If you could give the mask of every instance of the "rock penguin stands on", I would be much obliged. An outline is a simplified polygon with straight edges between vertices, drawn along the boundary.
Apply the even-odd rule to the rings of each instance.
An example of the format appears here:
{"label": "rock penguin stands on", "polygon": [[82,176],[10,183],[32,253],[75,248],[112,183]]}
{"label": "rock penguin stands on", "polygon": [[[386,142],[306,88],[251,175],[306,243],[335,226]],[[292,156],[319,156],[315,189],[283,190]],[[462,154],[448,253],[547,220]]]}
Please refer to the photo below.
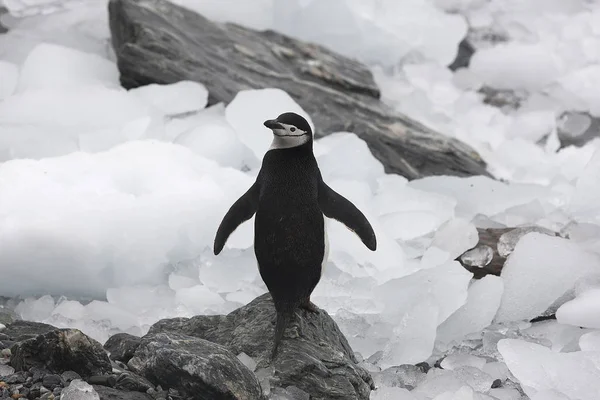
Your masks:
{"label": "rock penguin stands on", "polygon": [[311,127],[302,116],[289,112],[263,123],[273,134],[273,142],[263,159],[260,171],[254,184],[233,204],[224,217],[217,231],[214,243],[214,255],[221,252],[228,238],[239,225],[248,220],[255,214],[254,247],[260,274],[272,297],[276,311],[275,337],[271,357],[275,357],[286,327],[294,315],[296,309],[301,308],[311,312],[319,312],[309,298],[319,281],[328,255],[328,243],[324,216],[337,220],[355,232],[369,250],[376,251],[376,236],[370,224],[362,212],[352,203],[329,187],[323,180],[313,152],[313,140]]}

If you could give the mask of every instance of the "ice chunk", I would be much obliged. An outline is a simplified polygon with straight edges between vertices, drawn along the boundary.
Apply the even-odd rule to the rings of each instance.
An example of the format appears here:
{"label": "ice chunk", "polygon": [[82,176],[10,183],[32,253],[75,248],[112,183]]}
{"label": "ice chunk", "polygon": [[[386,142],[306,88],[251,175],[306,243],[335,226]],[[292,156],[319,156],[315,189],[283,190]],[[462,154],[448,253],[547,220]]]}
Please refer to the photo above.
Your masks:
{"label": "ice chunk", "polygon": [[454,259],[466,251],[476,246],[479,238],[477,229],[473,224],[466,220],[459,218],[455,218],[443,224],[436,232],[432,244],[431,245],[447,252],[450,259]]}
{"label": "ice chunk", "polygon": [[206,285],[197,285],[192,287],[179,289],[176,293],[176,302],[188,308],[193,314],[207,314],[218,313],[225,302],[220,295],[212,291]]}
{"label": "ice chunk", "polygon": [[562,72],[558,59],[552,51],[539,44],[526,44],[514,42],[501,43],[489,48],[478,49],[470,60],[469,68],[482,79],[488,85],[498,89],[513,89],[538,90],[543,88],[560,77]]}
{"label": "ice chunk", "polygon": [[69,385],[69,386],[63,389],[60,396],[60,400],[100,400],[100,396],[98,394],[92,386],[86,382],[79,379],[74,379]]}
{"label": "ice chunk", "polygon": [[556,312],[557,321],[562,324],[568,324],[581,327],[600,329],[600,288],[596,288],[584,292],[580,294],[574,299],[563,304]]}
{"label": "ice chunk", "polygon": [[574,218],[581,222],[587,222],[600,224],[600,182],[598,179],[598,171],[600,171],[600,148],[598,148],[593,155],[587,164],[583,172],[578,178],[575,189],[572,195],[571,202],[568,208],[571,212]]}
{"label": "ice chunk", "polygon": [[483,366],[482,371],[491,376],[495,380],[499,379],[504,382],[509,376],[509,372],[508,368],[505,363],[501,362],[488,362]]}
{"label": "ice chunk", "polygon": [[558,391],[554,390],[550,389],[552,390],[542,390],[538,392],[532,397],[531,396],[531,400],[572,400],[571,398],[562,393]]}
{"label": "ice chunk", "polygon": [[418,238],[434,231],[439,225],[439,217],[432,212],[422,211],[408,211],[404,212],[397,212],[383,215],[381,218],[383,227],[388,234],[395,239],[404,241]]}
{"label": "ice chunk", "polygon": [[24,300],[15,307],[15,312],[19,314],[22,319],[36,321],[42,320],[50,316],[55,307],[55,300],[49,295],[45,295],[37,299],[31,297]]}
{"label": "ice chunk", "polygon": [[552,132],[556,129],[556,120],[555,113],[550,110],[542,110],[540,111],[533,111],[520,113],[516,116],[507,132],[509,137],[517,137],[536,142]]}
{"label": "ice chunk", "polygon": [[573,71],[560,79],[560,83],[564,89],[571,93],[578,101],[569,104],[569,108],[581,111],[588,111],[593,115],[600,116],[600,94],[593,88],[600,86],[600,65],[595,64]]}
{"label": "ice chunk", "polygon": [[257,363],[256,361],[245,353],[241,351],[241,353],[237,355],[237,357],[250,371],[254,371],[256,369]]}
{"label": "ice chunk", "polygon": [[492,261],[494,254],[494,250],[490,246],[486,245],[480,245],[472,249],[467,251],[463,254],[460,257],[462,263],[469,266],[482,267],[486,266]]}
{"label": "ice chunk", "polygon": [[15,90],[16,89],[19,77],[19,70],[18,66],[12,63],[0,60],[0,75],[2,78],[0,81],[0,101],[5,99],[12,95]]}
{"label": "ice chunk", "polygon": [[435,330],[438,324],[439,314],[439,306],[434,302],[432,298],[425,298],[422,302],[415,304],[407,310],[396,324],[393,330],[393,336],[386,345],[383,351],[383,356],[378,365],[386,368],[394,365],[405,364],[414,364],[426,360],[431,354],[433,350],[435,338]]}
{"label": "ice chunk", "polygon": [[213,159],[221,165],[241,169],[244,165],[249,164],[253,166],[259,165],[258,160],[248,160],[250,151],[239,139],[236,132],[229,124],[225,118],[223,105],[219,106],[214,106],[200,113],[194,120],[194,126],[184,131],[175,138],[174,142],[192,149],[195,153],[207,158]]}
{"label": "ice chunk", "polygon": [[206,107],[208,100],[208,91],[205,86],[198,82],[186,80],[182,80],[175,83],[169,84],[151,84],[132,89],[129,92],[139,97],[142,101],[158,110],[162,113],[169,116],[191,112],[200,110]]}
{"label": "ice chunk", "polygon": [[371,392],[370,400],[420,400],[412,394],[407,389],[395,387],[378,387],[375,391]]}
{"label": "ice chunk", "polygon": [[518,390],[513,388],[492,388],[488,393],[496,399],[501,400],[522,400],[523,398]]}
{"label": "ice chunk", "polygon": [[474,400],[474,392],[472,388],[468,386],[463,386],[455,391],[448,391],[438,395],[433,398],[433,400]]}
{"label": "ice chunk", "polygon": [[455,392],[459,390],[465,385],[454,371],[443,370],[442,369],[433,368],[429,370],[425,379],[419,386],[411,392],[416,395],[421,395],[427,398],[434,398],[447,392]]}
{"label": "ice chunk", "polygon": [[41,43],[34,47],[23,64],[17,88],[17,92],[37,90],[60,91],[69,88],[73,88],[81,86],[94,86],[98,85],[114,88],[120,87],[119,80],[119,72],[115,63],[97,55],[50,43]]}
{"label": "ice chunk", "polygon": [[588,331],[577,326],[566,325],[556,320],[549,320],[537,322],[527,329],[522,330],[522,333],[530,337],[551,341],[551,350],[558,351],[567,352],[571,349],[579,350],[578,343],[580,337]]}
{"label": "ice chunk", "polygon": [[450,370],[454,370],[462,366],[470,366],[481,370],[484,366],[486,364],[486,360],[483,358],[467,354],[451,354],[443,359],[440,365],[443,369]]}
{"label": "ice chunk", "polygon": [[600,371],[597,367],[600,363],[600,352],[579,352],[563,353],[555,352],[541,345],[516,339],[504,339],[498,342],[498,348],[512,374],[518,379],[527,395],[531,397],[544,390],[554,390],[572,399],[589,400],[596,399],[600,390]]}
{"label": "ice chunk", "polygon": [[[321,44],[348,56],[373,64],[396,65],[405,57],[433,60],[442,65],[449,65],[456,56],[458,43],[463,39],[467,32],[467,23],[462,15],[445,13],[429,2],[421,1],[397,2],[393,0],[375,1],[351,1],[341,0],[290,2],[283,0],[275,0],[274,29],[300,39]],[[309,25],[315,29],[303,29]]]}
{"label": "ice chunk", "polygon": [[437,329],[437,340],[441,343],[449,343],[455,340],[459,340],[469,334],[481,331],[491,323],[499,307],[504,287],[502,278],[491,275],[488,275],[481,279],[474,281],[469,288],[466,303],[444,321]]}
{"label": "ice chunk", "polygon": [[264,120],[273,119],[282,113],[289,112],[294,112],[304,117],[308,122],[314,133],[315,127],[307,113],[284,91],[280,89],[270,88],[266,89],[250,90],[243,90],[238,92],[235,97],[226,107],[226,116],[227,120],[237,133],[240,140],[253,151],[258,159],[262,159],[264,155],[268,150],[273,139],[273,135],[271,131],[263,125]]}
{"label": "ice chunk", "polygon": [[210,256],[203,261],[199,271],[200,282],[212,290],[225,293],[232,292],[242,289],[245,285],[255,280],[258,276],[258,272],[255,255],[253,249],[247,249],[243,251],[237,250],[232,250],[219,255],[218,257]]}
{"label": "ice chunk", "polygon": [[66,300],[59,303],[53,310],[51,314],[54,315],[59,315],[65,318],[73,320],[81,320],[86,316],[86,312],[89,308],[86,311],[86,307],[77,301],[70,300]]}
{"label": "ice chunk", "polygon": [[579,346],[582,351],[600,351],[600,331],[592,331],[594,332],[589,332],[582,335],[579,340]]}
{"label": "ice chunk", "polygon": [[168,279],[168,283],[170,288],[175,291],[185,288],[189,288],[198,284],[198,280],[187,276],[180,275],[175,273],[171,273]]}
{"label": "ice chunk", "polygon": [[592,120],[589,115],[582,113],[568,112],[561,117],[558,122],[558,127],[563,135],[574,138],[579,136],[586,132],[591,125],[592,124]]}
{"label": "ice chunk", "polygon": [[547,189],[540,186],[532,185],[508,184],[482,176],[465,178],[445,176],[434,176],[411,181],[407,185],[408,187],[425,191],[436,193],[456,199],[457,203],[456,210],[456,216],[469,221],[475,216],[479,214],[491,216],[518,205],[526,204],[534,200],[544,199],[547,195]]}
{"label": "ice chunk", "polygon": [[600,262],[597,256],[584,251],[578,245],[567,240],[538,233],[529,233],[518,242],[513,252],[507,260],[500,275],[504,280],[504,291],[496,319],[497,322],[510,321],[535,318],[540,315],[561,296],[574,287],[575,283],[580,279],[600,271]]}
{"label": "ice chunk", "polygon": [[380,364],[384,367],[406,363],[413,364],[424,360],[431,355],[435,338],[437,326],[456,310],[464,304],[467,296],[467,286],[472,275],[456,262],[449,262],[438,267],[422,270],[402,278],[390,280],[379,287],[376,298],[384,304],[383,317],[394,326],[393,338],[384,350],[384,357]]}
{"label": "ice chunk", "polygon": [[150,110],[140,101],[122,89],[112,89],[100,86],[92,86],[82,87],[79,86],[63,90],[41,90],[29,91],[14,95],[0,103],[0,124],[27,125],[40,125],[42,132],[60,128],[64,133],[78,134],[102,129],[118,127],[142,117],[150,116]]}
{"label": "ice chunk", "polygon": [[377,185],[375,180],[384,175],[384,168],[380,161],[373,156],[366,143],[355,134],[346,132],[337,132],[320,139],[319,140],[320,147],[324,148],[325,154],[321,155],[317,160],[325,181],[336,179],[342,179],[362,181],[367,181],[374,189]]}

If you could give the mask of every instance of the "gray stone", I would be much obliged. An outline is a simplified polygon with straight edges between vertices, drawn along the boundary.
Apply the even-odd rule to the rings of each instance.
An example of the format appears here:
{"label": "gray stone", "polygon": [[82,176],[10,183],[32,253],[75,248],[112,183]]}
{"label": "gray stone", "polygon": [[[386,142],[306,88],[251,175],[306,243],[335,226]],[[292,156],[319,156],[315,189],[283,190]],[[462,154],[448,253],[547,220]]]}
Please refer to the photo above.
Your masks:
{"label": "gray stone", "polygon": [[17,320],[7,325],[8,326],[2,332],[3,334],[8,336],[12,341],[18,342],[37,337],[38,335],[52,331],[56,329],[54,326],[47,324],[37,322]]}
{"label": "gray stone", "polygon": [[474,267],[479,267],[481,268],[489,264],[493,258],[494,254],[494,250],[490,246],[486,245],[479,245],[474,248],[462,254],[460,257],[462,263]]}
{"label": "gray stone", "polygon": [[587,113],[575,112],[565,112],[559,119],[557,129],[558,136],[561,144],[561,148],[572,146],[576,146],[580,147],[592,140],[600,138],[600,118],[591,115]]}
{"label": "gray stone", "polygon": [[104,347],[110,354],[110,358],[116,361],[120,361],[126,363],[130,360],[140,343],[141,338],[127,333],[118,333],[109,338],[104,345]]}
{"label": "gray stone", "polygon": [[175,332],[204,339],[225,346],[234,354],[245,353],[258,362],[256,374],[260,377],[265,389],[280,387],[294,386],[310,394],[312,400],[330,399],[351,400],[366,400],[374,387],[372,378],[366,370],[357,365],[357,360],[346,339],[333,319],[322,309],[317,314],[298,309],[295,318],[286,331],[276,358],[271,363],[269,358],[274,333],[275,311],[270,295],[267,293],[225,316],[197,316],[189,319],[185,318],[166,319],[159,321],[150,328],[149,334],[156,334],[160,332]]}
{"label": "gray stone", "polygon": [[471,147],[453,138],[442,135],[407,117],[394,111],[380,101],[380,92],[366,66],[317,45],[296,40],[270,30],[259,32],[231,23],[215,23],[192,11],[162,0],[111,0],[109,4],[109,19],[113,46],[118,62],[122,85],[128,89],[154,83],[165,84],[187,79],[203,83],[209,89],[209,104],[230,102],[239,90],[275,87],[284,90],[311,116],[317,128],[315,134],[316,139],[337,131],[352,131],[365,140],[374,156],[382,162],[387,172],[400,174],[410,179],[433,175],[488,175],[485,163]]}
{"label": "gray stone", "polygon": [[122,390],[130,391],[147,392],[148,389],[154,388],[153,384],[145,378],[135,374],[127,372],[124,372],[119,375],[117,379],[115,388]]}
{"label": "gray stone", "polygon": [[235,355],[222,346],[205,340],[174,332],[163,332],[144,336],[134,356],[128,363],[130,369],[164,388],[174,388],[187,397],[202,400],[257,400],[262,399],[262,393],[260,385],[255,375],[242,364]]}
{"label": "gray stone", "polygon": [[17,371],[27,370],[32,367],[45,368],[50,372],[59,374],[67,370],[71,370],[78,373],[83,377],[88,377],[92,375],[101,375],[110,373],[112,369],[109,358],[100,343],[84,334],[79,329],[57,329],[13,345],[10,363]]}
{"label": "gray stone", "polygon": [[153,400],[153,397],[145,393],[136,392],[119,390],[117,389],[99,385],[92,385],[98,394],[101,400]]}

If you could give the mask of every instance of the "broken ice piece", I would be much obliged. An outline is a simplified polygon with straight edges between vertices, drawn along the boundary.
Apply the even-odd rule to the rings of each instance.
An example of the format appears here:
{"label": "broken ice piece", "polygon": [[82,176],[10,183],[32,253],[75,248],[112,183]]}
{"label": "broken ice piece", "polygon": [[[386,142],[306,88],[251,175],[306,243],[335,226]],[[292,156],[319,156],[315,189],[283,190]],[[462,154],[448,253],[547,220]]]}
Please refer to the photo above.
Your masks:
{"label": "broken ice piece", "polygon": [[556,236],[556,233],[548,229],[542,227],[536,226],[531,226],[529,227],[519,227],[505,233],[501,235],[498,241],[497,245],[497,249],[500,256],[505,258],[512,253],[516,245],[521,238],[525,235],[532,232],[536,232],[552,236]]}
{"label": "broken ice piece", "polygon": [[241,353],[237,355],[237,357],[249,370],[254,371],[257,365],[256,361],[245,353],[241,351]]}
{"label": "broken ice piece", "polygon": [[376,387],[396,387],[405,388],[411,390],[418,386],[425,378],[425,374],[422,369],[414,365],[408,364],[405,364],[388,368],[378,373],[372,373]]}
{"label": "broken ice piece", "polygon": [[460,367],[465,366],[470,366],[482,370],[485,364],[486,364],[486,360],[483,358],[467,354],[451,354],[442,360],[441,364],[440,364],[443,369],[450,370],[454,370]]}
{"label": "broken ice piece", "polygon": [[101,400],[98,394],[92,386],[86,382],[80,379],[76,379],[71,382],[67,388],[63,389],[61,393],[60,400]]}
{"label": "broken ice piece", "polygon": [[481,245],[474,248],[463,253],[460,257],[462,263],[468,266],[473,266],[482,268],[487,265],[492,261],[494,253],[492,248],[487,245]]}

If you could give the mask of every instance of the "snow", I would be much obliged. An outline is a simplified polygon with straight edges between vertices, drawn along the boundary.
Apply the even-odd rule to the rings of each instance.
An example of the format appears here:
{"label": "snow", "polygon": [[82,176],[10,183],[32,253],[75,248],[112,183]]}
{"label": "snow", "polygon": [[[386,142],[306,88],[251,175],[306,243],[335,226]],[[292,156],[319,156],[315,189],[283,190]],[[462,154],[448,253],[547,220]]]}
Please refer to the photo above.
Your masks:
{"label": "snow", "polygon": [[[419,400],[470,399],[527,400],[556,399],[598,399],[600,367],[600,185],[600,139],[578,147],[559,148],[558,130],[579,137],[600,117],[600,6],[583,0],[413,0],[400,2],[392,0],[255,0],[246,2],[175,0],[215,20],[236,22],[258,29],[272,29],[318,43],[369,64],[387,105],[438,131],[467,143],[479,153],[497,178],[433,176],[411,181],[388,173],[354,131],[337,131],[315,142],[315,153],[326,182],[357,205],[371,222],[378,238],[378,251],[370,253],[355,234],[336,221],[327,220],[331,257],[311,300],[331,314],[380,384],[370,398]],[[236,229],[219,257],[211,254],[215,230],[227,209],[253,182],[272,137],[262,122],[290,110],[305,116],[315,131],[320,127],[281,87],[239,91],[231,103],[208,105],[208,92],[204,84],[188,81],[123,90],[110,42],[105,1],[3,0],[11,14],[1,18],[10,31],[0,35],[0,267],[0,295],[8,297],[21,318],[80,329],[103,343],[117,331],[143,336],[158,319],[228,313],[266,292],[253,256],[253,219]],[[522,227],[503,238],[497,250],[508,257],[501,275],[475,280],[455,259],[478,243],[478,228]],[[470,26],[469,39],[477,49],[468,67],[452,72],[448,68]],[[442,358],[441,366],[412,380],[409,388],[398,387],[399,371],[425,360],[431,365]],[[514,105],[493,106],[478,89],[511,90]],[[529,323],[532,318],[556,312],[556,320]],[[257,362],[242,353],[238,357],[251,368]],[[500,388],[490,388],[496,378],[504,382]]]}

